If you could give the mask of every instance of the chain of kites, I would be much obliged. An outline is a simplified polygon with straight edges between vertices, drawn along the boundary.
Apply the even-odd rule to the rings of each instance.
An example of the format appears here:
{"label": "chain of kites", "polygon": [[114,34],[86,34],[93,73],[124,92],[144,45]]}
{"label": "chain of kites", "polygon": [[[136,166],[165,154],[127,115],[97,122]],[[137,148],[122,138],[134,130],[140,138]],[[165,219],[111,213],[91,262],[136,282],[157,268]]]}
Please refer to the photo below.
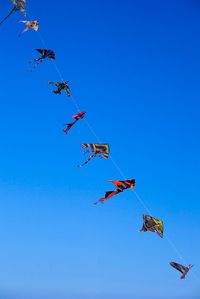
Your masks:
{"label": "chain of kites", "polygon": [[[105,159],[109,159],[110,150],[109,145],[100,143],[88,144],[89,143],[80,145],[85,149],[84,153],[90,153],[87,160],[77,167],[82,167],[88,163],[92,159],[98,156]],[[96,202],[94,204],[102,203],[106,200],[122,192],[127,189],[135,189],[135,179],[126,179],[124,180],[110,180],[109,182],[113,183],[115,187],[114,190],[105,192],[105,195]],[[140,231],[145,232],[149,231],[158,234],[159,237],[163,238],[164,225],[162,220],[157,219],[149,215],[145,214],[143,216],[143,225]],[[39,58],[32,60],[32,70],[36,68],[44,59],[48,58],[54,61],[55,59],[55,55],[54,51],[47,49],[36,49],[40,54]],[[59,96],[63,90],[68,97],[72,97],[69,85],[69,81],[64,81],[62,78],[62,82],[48,82],[56,87],[56,89],[52,91]],[[13,8],[10,12],[0,23],[0,25],[10,16],[15,12],[20,11],[26,16],[26,0],[11,0],[13,4]],[[77,122],[85,117],[86,112],[80,111],[78,107],[79,112],[71,117],[75,120],[67,124],[63,130],[66,135],[69,131]],[[185,266],[181,264],[175,262],[171,262],[170,265],[182,273],[180,279],[184,279],[189,271],[193,266],[191,265]],[[25,27],[21,34],[29,30],[38,31],[39,27],[39,22],[36,20],[25,20],[20,22],[25,25]],[[139,196],[135,193],[138,198],[150,215],[150,212],[143,201],[141,200]],[[120,173],[124,176],[120,169],[114,161],[113,162],[118,169]],[[168,240],[177,252],[178,252],[174,244],[168,239]],[[90,128],[96,137],[97,137],[94,131]]]}

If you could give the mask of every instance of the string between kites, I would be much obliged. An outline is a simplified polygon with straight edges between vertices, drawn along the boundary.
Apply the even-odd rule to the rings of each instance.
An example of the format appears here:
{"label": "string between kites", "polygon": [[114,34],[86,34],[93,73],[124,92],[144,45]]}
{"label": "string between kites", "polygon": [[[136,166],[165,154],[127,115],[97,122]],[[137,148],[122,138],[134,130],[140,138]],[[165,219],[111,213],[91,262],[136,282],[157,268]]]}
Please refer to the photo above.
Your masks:
{"label": "string between kites", "polygon": [[[177,255],[177,257],[181,260],[186,264],[188,264],[188,263],[179,250],[176,245],[171,239],[165,231],[165,238],[167,242],[169,245]],[[131,189],[131,190],[135,196],[138,201],[147,213],[152,216],[153,214],[151,210],[149,208],[146,203],[141,197],[135,190],[136,189]],[[109,155],[109,159],[123,180],[126,180],[127,178],[117,162],[114,159],[110,153]],[[87,119],[83,118],[84,123],[85,123],[89,130],[95,138],[98,143],[102,143],[101,139],[99,137],[95,131],[93,127],[88,121]],[[63,75],[55,60],[51,59],[50,59],[52,64],[60,79],[64,84],[65,81]],[[79,105],[76,99],[74,98],[72,94],[71,94],[70,98],[71,98],[73,104],[77,111],[77,112],[81,112],[80,106]],[[43,37],[39,31],[37,31],[37,34],[40,41],[43,45],[45,49],[48,49],[47,45]],[[193,270],[191,273],[198,283],[200,282],[200,279]]]}

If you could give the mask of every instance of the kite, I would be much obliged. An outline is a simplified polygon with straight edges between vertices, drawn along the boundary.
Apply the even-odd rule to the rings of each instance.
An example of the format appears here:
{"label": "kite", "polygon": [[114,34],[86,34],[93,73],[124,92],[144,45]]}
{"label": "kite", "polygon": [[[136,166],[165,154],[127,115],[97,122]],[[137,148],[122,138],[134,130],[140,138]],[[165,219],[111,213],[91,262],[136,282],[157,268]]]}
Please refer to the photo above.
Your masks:
{"label": "kite", "polygon": [[164,226],[162,221],[148,215],[143,215],[143,225],[140,231],[143,232],[149,231],[157,233],[162,239],[163,236],[163,232]]}
{"label": "kite", "polygon": [[193,266],[194,265],[188,265],[188,267],[182,265],[175,262],[171,262],[170,265],[174,268],[182,273],[181,277],[180,278],[180,279],[184,279],[185,277],[189,271]]}
{"label": "kite", "polygon": [[20,35],[27,31],[30,30],[38,31],[39,27],[39,22],[36,20],[32,21],[19,21],[25,25],[25,28],[19,36],[22,36]]}
{"label": "kite", "polygon": [[45,49],[35,49],[42,55],[38,58],[33,60],[35,61],[31,62],[33,65],[33,69],[37,67],[43,60],[47,58],[55,60],[55,52],[51,50]]}
{"label": "kite", "polygon": [[65,129],[63,130],[67,135],[68,132],[71,128],[76,122],[84,117],[86,112],[80,112],[77,114],[72,116],[72,118],[76,119],[71,123],[67,124]]}
{"label": "kite", "polygon": [[87,148],[87,149],[84,153],[92,152],[93,154],[89,156],[89,158],[82,164],[77,167],[81,167],[88,163],[91,159],[97,156],[102,157],[100,158],[108,159],[109,153],[110,152],[109,145],[107,144],[81,144],[82,149],[83,148]]}
{"label": "kite", "polygon": [[54,82],[50,81],[49,84],[54,84],[57,88],[57,89],[52,91],[56,94],[61,94],[61,91],[64,90],[65,90],[67,95],[70,96],[71,96],[70,89],[68,83],[70,81],[60,82]]}
{"label": "kite", "polygon": [[116,190],[112,191],[108,191],[106,192],[104,197],[101,198],[96,202],[93,204],[98,204],[99,202],[103,202],[102,203],[107,199],[111,198],[111,197],[120,193],[129,188],[133,189],[135,186],[135,180],[133,179],[128,179],[123,181],[109,180],[109,182],[112,182],[117,188]]}
{"label": "kite", "polygon": [[21,11],[25,16],[26,14],[26,0],[11,0],[14,6],[12,10],[10,12],[0,23],[0,25],[10,16],[15,12],[17,11]]}

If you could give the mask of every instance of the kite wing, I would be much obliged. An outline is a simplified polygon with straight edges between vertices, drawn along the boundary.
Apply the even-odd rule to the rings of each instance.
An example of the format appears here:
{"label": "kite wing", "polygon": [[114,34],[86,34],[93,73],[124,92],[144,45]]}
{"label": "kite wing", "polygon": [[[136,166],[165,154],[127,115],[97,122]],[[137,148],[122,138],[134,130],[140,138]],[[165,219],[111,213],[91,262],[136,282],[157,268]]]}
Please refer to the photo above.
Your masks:
{"label": "kite wing", "polygon": [[60,82],[52,81],[47,82],[50,84],[52,84],[58,87],[60,84]]}
{"label": "kite wing", "polygon": [[37,59],[36,60],[36,61],[41,60],[42,60],[48,57],[48,58],[53,59],[55,59],[55,55],[54,51],[46,49],[36,49],[41,55],[42,56]]}
{"label": "kite wing", "polygon": [[47,51],[47,56],[45,56],[51,59],[55,60],[55,52],[51,50],[47,50],[48,52]]}
{"label": "kite wing", "polygon": [[163,235],[164,225],[162,221],[155,218],[151,216],[147,215],[143,215],[143,225],[140,231],[142,232],[142,231],[144,232],[149,231],[157,233],[162,239]]}
{"label": "kite wing", "polygon": [[77,114],[72,116],[72,118],[75,118],[73,119],[78,120],[84,118],[86,112],[80,112]]}
{"label": "kite wing", "polygon": [[189,270],[194,266],[190,265],[187,267],[182,265],[175,262],[171,262],[170,265],[177,270],[182,273],[182,276],[179,278],[184,279],[187,274],[189,271]]}
{"label": "kite wing", "polygon": [[109,180],[109,182],[112,182],[115,186],[115,187],[121,191],[124,191],[125,189],[132,188],[132,190],[135,186],[135,181],[134,179],[130,180],[129,179],[127,180],[121,181],[113,180]]}
{"label": "kite wing", "polygon": [[102,203],[106,200],[110,198],[115,195],[116,195],[122,191],[116,190],[113,191],[108,191],[106,192],[104,197],[100,198],[97,202],[94,203],[95,205],[99,203],[99,202],[103,202]]}
{"label": "kite wing", "polygon": [[43,56],[44,54],[44,49],[35,49]]}

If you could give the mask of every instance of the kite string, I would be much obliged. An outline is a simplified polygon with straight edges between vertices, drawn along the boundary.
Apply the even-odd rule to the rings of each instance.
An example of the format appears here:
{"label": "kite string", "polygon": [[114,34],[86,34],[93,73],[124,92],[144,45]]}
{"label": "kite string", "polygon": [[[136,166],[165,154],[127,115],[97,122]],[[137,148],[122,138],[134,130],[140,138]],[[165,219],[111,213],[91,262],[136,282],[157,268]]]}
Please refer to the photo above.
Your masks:
{"label": "kite string", "polygon": [[[148,213],[149,215],[153,215],[153,214],[146,204],[145,202],[134,189],[131,189],[131,190],[135,195],[137,199],[144,208]],[[165,234],[165,238],[170,245],[175,251],[176,252],[178,257],[181,259],[183,259],[181,254],[179,250],[177,248],[173,241],[168,237],[166,233]],[[110,157],[113,164],[118,171],[121,175],[124,178],[122,179],[126,179],[126,178],[122,170],[121,169],[112,157]]]}
{"label": "kite string", "polygon": [[[176,253],[179,258],[185,262],[180,252],[173,241],[169,238],[167,234],[165,232],[165,238],[170,246],[171,246]],[[153,215],[148,207],[145,202],[134,189],[131,189],[132,191],[135,195],[137,199],[146,211],[148,214]],[[116,162],[111,155],[109,156],[112,163],[123,179],[126,180],[126,177],[123,172],[119,166]],[[93,134],[99,144],[101,141],[99,137],[96,133],[95,131],[88,121],[85,118],[83,119],[91,133]],[[55,61],[51,59],[51,61],[62,82],[64,83],[65,82],[61,72]],[[71,95],[71,98],[74,105],[78,112],[82,111],[81,110],[80,107],[75,98]],[[39,32],[37,32],[40,39],[45,48],[47,48],[46,44],[43,38]],[[199,278],[195,275],[194,275],[198,281],[199,281]]]}
{"label": "kite string", "polygon": [[[145,202],[134,189],[131,189],[131,190],[135,195],[137,199],[149,215],[153,215],[151,211],[148,207]],[[183,260],[182,254],[180,252],[174,243],[168,236],[165,232],[165,238],[171,247],[172,248],[173,248],[179,258],[179,259]],[[124,173],[116,162],[113,158],[112,155],[109,155],[109,157],[116,170],[117,170],[123,179],[126,180],[127,178]],[[102,143],[101,139],[99,137],[96,133],[93,128],[88,121],[85,120],[85,122],[87,125],[89,129],[96,139],[98,143]],[[74,98],[74,101],[77,105],[78,107],[78,105]]]}
{"label": "kite string", "polygon": [[[52,64],[60,78],[60,80],[63,82],[61,83],[65,83],[64,77],[63,76],[55,60],[53,59],[51,59]],[[76,108],[78,112],[82,112],[81,111],[80,107],[77,102],[71,94],[70,98],[73,101],[74,105]],[[46,49],[48,48],[44,39],[40,33],[41,32],[37,31],[39,38],[43,45]],[[83,119],[84,121],[86,120],[84,119]],[[89,128],[89,125],[88,126]]]}
{"label": "kite string", "polygon": [[[189,264],[188,263],[183,257],[181,253],[173,241],[169,238],[168,234],[165,233],[165,238],[168,243],[177,255],[181,261],[182,260],[185,264]],[[149,209],[144,201],[134,189],[131,189],[132,193],[133,192],[140,203],[148,213],[149,215],[153,215],[150,209]],[[110,158],[113,164],[118,171],[124,180],[126,178],[123,172],[119,166],[112,157],[110,154]],[[199,277],[194,270],[191,273],[192,275],[198,283],[200,283],[200,279]]]}
{"label": "kite string", "polygon": [[[96,139],[98,143],[101,143],[101,141],[99,137],[96,133],[93,128],[88,121],[85,118],[83,119],[91,133],[93,134]],[[112,157],[110,154],[110,158],[112,162],[112,163],[114,166],[118,171],[124,180],[126,179],[125,175],[124,174],[118,165]],[[135,190],[131,190],[135,193],[135,195],[145,209],[149,214],[151,214],[150,210],[145,203],[137,193]],[[55,69],[63,83],[64,83],[64,80],[62,74],[57,65],[55,61],[51,59],[53,65]],[[71,94],[71,97],[78,112],[82,111],[81,110],[77,102],[73,96]],[[40,33],[38,32],[39,37],[41,41],[45,48],[47,48],[46,44]]]}

